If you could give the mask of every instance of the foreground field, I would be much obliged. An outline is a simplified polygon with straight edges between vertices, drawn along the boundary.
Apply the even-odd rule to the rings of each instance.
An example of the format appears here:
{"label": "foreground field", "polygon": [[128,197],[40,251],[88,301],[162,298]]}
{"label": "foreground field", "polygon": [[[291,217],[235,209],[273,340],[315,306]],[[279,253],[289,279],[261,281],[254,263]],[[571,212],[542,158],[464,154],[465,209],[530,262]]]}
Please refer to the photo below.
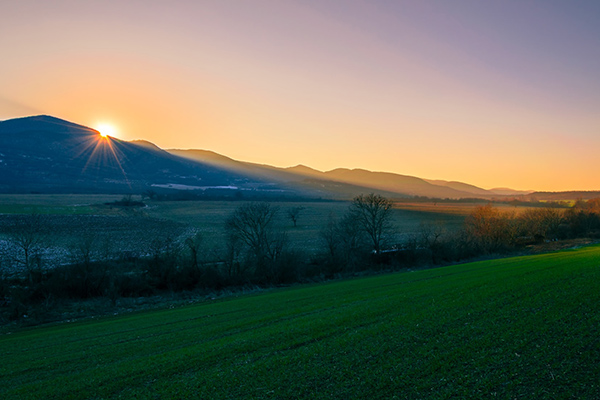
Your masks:
{"label": "foreground field", "polygon": [[600,398],[600,347],[597,340],[600,334],[600,246],[551,254],[489,261],[289,289],[160,311],[138,313],[22,331],[0,337],[0,398],[93,398],[412,398],[486,398],[587,399]]}

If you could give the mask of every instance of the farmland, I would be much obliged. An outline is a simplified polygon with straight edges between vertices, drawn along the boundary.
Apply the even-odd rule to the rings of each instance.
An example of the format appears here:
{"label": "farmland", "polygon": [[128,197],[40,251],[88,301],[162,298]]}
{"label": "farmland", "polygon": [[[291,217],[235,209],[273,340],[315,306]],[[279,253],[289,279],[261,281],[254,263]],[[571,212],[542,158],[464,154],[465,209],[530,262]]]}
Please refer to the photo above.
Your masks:
{"label": "farmland", "polygon": [[[216,251],[223,245],[225,234],[223,229],[226,218],[243,202],[231,201],[159,201],[145,200],[147,206],[142,208],[113,207],[105,204],[122,199],[120,195],[31,195],[0,195],[0,224],[10,224],[11,215],[21,214],[28,215],[33,213],[52,216],[45,221],[50,224],[47,228],[53,232],[53,238],[49,246],[62,248],[53,253],[65,252],[69,242],[80,236],[85,230],[112,238],[114,252],[125,251],[143,253],[152,239],[169,237],[180,240],[194,232],[201,232],[206,248]],[[276,227],[287,236],[291,246],[313,253],[319,251],[321,245],[319,234],[330,216],[339,217],[347,210],[348,202],[281,202],[273,204],[279,208]],[[413,208],[408,210],[394,209],[393,218],[396,234],[392,241],[401,242],[419,230],[422,224],[440,224],[449,230],[460,228],[465,215],[446,211],[442,207],[438,210]],[[287,210],[296,207],[302,208],[296,228],[286,216]],[[91,216],[102,216],[103,224],[97,224]]]}
{"label": "farmland", "polygon": [[[320,245],[319,233],[326,223],[330,216],[339,217],[345,213],[348,207],[348,202],[282,202],[284,203],[272,203],[279,208],[278,228],[287,235],[292,245],[298,246],[310,251],[317,251]],[[223,239],[223,228],[226,218],[242,203],[238,202],[212,201],[192,201],[188,202],[156,202],[150,203],[146,211],[147,215],[157,218],[163,218],[191,225],[210,238],[218,245]],[[455,215],[450,213],[413,210],[394,209],[393,216],[393,223],[398,233],[395,240],[401,241],[408,235],[417,232],[422,224],[442,224],[448,229],[456,229],[460,227],[464,219],[464,215]],[[303,208],[296,228],[285,215],[286,210],[299,206]]]}
{"label": "farmland", "polygon": [[[461,216],[468,216],[476,208],[490,203],[481,199],[481,201],[465,202],[437,202],[433,201],[419,202],[403,201],[395,203],[395,208],[402,210],[426,213]],[[505,202],[498,202],[493,204],[501,213],[508,214],[514,213],[518,215],[529,209],[537,209],[548,204],[543,202],[536,203],[516,205],[509,204]],[[561,206],[572,206],[574,201],[568,202],[564,201]],[[549,204],[552,206],[556,204]]]}
{"label": "farmland", "polygon": [[600,350],[596,341],[600,332],[599,245],[550,254],[488,261],[323,284],[303,286],[155,311],[149,311],[18,331],[0,336],[0,397],[7,398],[429,398],[529,398],[544,399],[599,398]]}

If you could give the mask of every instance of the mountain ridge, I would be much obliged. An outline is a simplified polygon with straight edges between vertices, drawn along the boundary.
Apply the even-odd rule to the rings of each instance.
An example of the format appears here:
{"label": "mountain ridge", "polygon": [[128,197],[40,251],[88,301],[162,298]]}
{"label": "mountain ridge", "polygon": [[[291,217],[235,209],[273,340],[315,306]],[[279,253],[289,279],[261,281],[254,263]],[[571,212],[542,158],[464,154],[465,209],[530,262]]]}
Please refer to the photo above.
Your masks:
{"label": "mountain ridge", "polygon": [[102,138],[96,129],[47,115],[38,115],[0,121],[0,191],[10,192],[66,190],[109,191],[136,191],[159,187],[185,187],[189,189],[232,188],[247,191],[278,192],[289,195],[344,199],[370,191],[401,198],[420,196],[439,198],[457,198],[480,197],[491,199],[499,194],[465,183],[452,181],[430,180],[395,173],[371,171],[359,168],[338,168],[328,171],[320,171],[302,164],[285,168],[236,160],[209,150],[193,149],[163,149],[146,140],[125,141],[117,138]]}

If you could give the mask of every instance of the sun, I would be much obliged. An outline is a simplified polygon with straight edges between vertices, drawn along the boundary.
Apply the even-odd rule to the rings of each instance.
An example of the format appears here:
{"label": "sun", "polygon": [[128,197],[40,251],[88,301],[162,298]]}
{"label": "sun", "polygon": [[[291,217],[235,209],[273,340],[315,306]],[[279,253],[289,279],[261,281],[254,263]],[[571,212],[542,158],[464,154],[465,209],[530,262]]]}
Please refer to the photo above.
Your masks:
{"label": "sun", "polygon": [[96,125],[96,129],[100,134],[103,138],[107,138],[109,136],[114,137],[117,131],[115,127],[111,124],[105,123],[100,123]]}

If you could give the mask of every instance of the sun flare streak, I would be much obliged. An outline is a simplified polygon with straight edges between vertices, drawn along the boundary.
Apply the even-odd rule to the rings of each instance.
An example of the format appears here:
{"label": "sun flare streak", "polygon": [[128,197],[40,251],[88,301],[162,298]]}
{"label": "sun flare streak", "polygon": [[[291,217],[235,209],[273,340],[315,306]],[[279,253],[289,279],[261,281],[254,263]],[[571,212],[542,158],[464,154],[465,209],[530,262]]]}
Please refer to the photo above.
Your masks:
{"label": "sun flare streak", "polygon": [[100,136],[90,136],[89,139],[82,142],[82,147],[79,152],[79,156],[87,157],[87,160],[83,168],[82,173],[83,174],[90,169],[96,169],[103,165],[111,164],[119,170],[128,186],[131,188],[129,180],[120,160],[122,155],[118,148],[115,147],[116,142],[120,141],[108,134],[105,135],[101,133]]}

